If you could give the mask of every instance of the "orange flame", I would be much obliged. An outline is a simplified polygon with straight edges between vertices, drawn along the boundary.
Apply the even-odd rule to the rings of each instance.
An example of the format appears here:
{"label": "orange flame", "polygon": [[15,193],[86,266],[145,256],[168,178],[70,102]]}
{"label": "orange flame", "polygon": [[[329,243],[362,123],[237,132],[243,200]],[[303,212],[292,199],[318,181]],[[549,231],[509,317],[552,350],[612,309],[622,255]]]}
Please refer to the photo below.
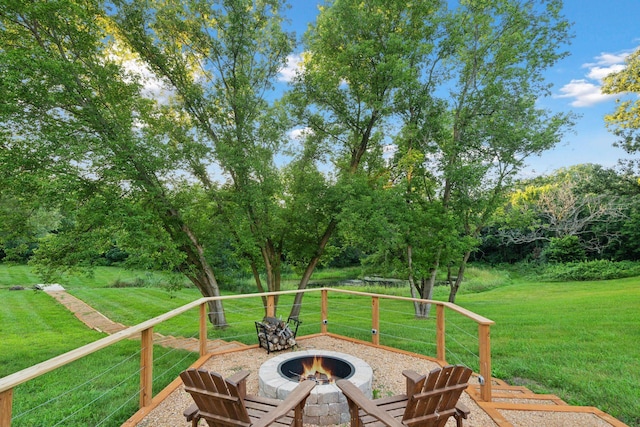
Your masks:
{"label": "orange flame", "polygon": [[310,363],[303,363],[303,368],[304,368],[301,378],[315,378],[320,379],[323,375],[326,377],[326,381],[330,382],[334,380],[333,379],[331,371],[322,365],[322,357],[318,358],[317,356],[314,356],[313,362],[309,364]]}

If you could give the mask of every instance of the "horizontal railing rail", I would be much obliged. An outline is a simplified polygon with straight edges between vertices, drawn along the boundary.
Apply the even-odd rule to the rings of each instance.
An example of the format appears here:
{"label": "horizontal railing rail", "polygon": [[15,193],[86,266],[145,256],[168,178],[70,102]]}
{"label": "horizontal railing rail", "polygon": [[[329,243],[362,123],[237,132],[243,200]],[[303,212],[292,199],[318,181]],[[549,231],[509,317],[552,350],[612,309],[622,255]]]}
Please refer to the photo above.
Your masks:
{"label": "horizontal railing rail", "polygon": [[380,345],[380,300],[390,300],[431,304],[436,307],[436,359],[446,364],[446,332],[445,311],[449,310],[469,319],[477,324],[479,371],[481,378],[480,393],[482,400],[491,401],[491,367],[490,328],[493,321],[449,302],[438,301],[331,288],[315,288],[309,289],[201,298],[146,321],[17,372],[0,379],[0,427],[11,427],[13,391],[15,387],[62,367],[107,347],[140,334],[141,341],[140,362],[140,389],[139,406],[142,408],[150,405],[152,400],[153,362],[153,327],[195,308],[199,308],[199,323],[198,328],[200,357],[207,353],[207,302],[218,300],[233,300],[245,298],[265,298],[267,302],[264,307],[266,315],[274,316],[276,307],[275,300],[277,296],[304,293],[321,293],[319,320],[321,333],[329,333],[329,293],[343,294],[371,299],[371,342],[375,345]]}

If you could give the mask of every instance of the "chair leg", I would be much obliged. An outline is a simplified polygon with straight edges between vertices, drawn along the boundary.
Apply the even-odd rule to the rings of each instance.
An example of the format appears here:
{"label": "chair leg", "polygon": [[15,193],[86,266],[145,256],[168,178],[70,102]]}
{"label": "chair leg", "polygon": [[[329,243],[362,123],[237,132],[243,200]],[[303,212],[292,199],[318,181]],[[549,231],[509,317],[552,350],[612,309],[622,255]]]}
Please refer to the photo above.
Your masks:
{"label": "chair leg", "polygon": [[295,427],[302,427],[303,425],[303,415],[304,403],[301,405],[297,405],[294,409],[294,418],[292,426]]}
{"label": "chair leg", "polygon": [[348,402],[350,415],[350,427],[362,427],[362,423],[359,416],[359,408],[352,400],[348,399],[347,398]]}

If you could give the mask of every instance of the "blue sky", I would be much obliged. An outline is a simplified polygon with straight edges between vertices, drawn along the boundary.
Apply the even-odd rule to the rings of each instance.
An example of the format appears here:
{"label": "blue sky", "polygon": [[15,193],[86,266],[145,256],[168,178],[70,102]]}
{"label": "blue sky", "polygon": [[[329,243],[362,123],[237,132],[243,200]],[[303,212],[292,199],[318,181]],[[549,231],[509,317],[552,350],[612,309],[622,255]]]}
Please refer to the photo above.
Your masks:
{"label": "blue sky", "polygon": [[615,97],[605,96],[600,93],[601,76],[621,68],[625,56],[640,46],[640,0],[565,0],[564,13],[568,20],[572,22],[575,36],[568,48],[571,54],[548,72],[548,80],[554,84],[554,99],[546,102],[550,108],[559,111],[572,111],[581,115],[576,124],[574,134],[567,135],[563,143],[555,149],[536,159],[531,159],[531,167],[537,174],[548,173],[558,168],[583,163],[596,163],[608,167],[615,166],[619,158],[631,158],[624,150],[613,147],[614,136],[606,130],[603,116],[615,110]]}
{"label": "blue sky", "polygon": [[[557,111],[572,111],[580,116],[572,133],[568,133],[561,144],[541,156],[529,159],[528,166],[523,172],[524,176],[547,174],[559,168],[584,163],[597,163],[609,168],[615,166],[620,158],[631,158],[624,150],[613,147],[614,137],[605,128],[604,115],[613,112],[615,108],[615,98],[605,96],[600,93],[601,77],[622,66],[625,56],[640,46],[640,0],[564,0],[564,15],[573,25],[572,29],[575,36],[568,47],[570,55],[547,72],[548,81],[554,84],[552,98],[544,100],[541,106]],[[291,0],[292,7],[286,15],[291,19],[295,31],[301,35],[308,23],[314,21],[317,11],[318,0]]]}

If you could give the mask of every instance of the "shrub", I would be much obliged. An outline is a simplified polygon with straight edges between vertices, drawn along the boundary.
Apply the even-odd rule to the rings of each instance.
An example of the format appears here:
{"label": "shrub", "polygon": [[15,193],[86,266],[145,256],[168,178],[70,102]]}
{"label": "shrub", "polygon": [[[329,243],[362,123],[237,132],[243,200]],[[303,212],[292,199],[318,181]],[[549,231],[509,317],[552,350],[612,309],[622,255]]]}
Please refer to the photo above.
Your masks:
{"label": "shrub", "polygon": [[460,289],[460,292],[465,293],[476,293],[483,292],[509,284],[511,281],[511,275],[507,270],[494,268],[483,268],[479,266],[468,266],[464,277],[463,284]]}
{"label": "shrub", "polygon": [[573,281],[604,280],[631,277],[640,275],[640,263],[629,261],[616,262],[605,260],[595,260],[593,261],[587,261],[562,264],[548,265],[543,276],[545,280],[558,281]]}
{"label": "shrub", "polygon": [[110,249],[103,255],[106,260],[106,265],[113,265],[124,262],[128,258],[129,254],[125,251],[115,246]]}
{"label": "shrub", "polygon": [[577,236],[565,236],[561,238],[552,238],[548,246],[543,252],[543,258],[552,263],[561,263],[583,261],[586,257],[586,253],[584,248]]}
{"label": "shrub", "polygon": [[137,288],[146,287],[147,285],[146,281],[144,279],[140,278],[136,278],[131,281],[124,280],[120,279],[116,279],[111,285],[112,288]]}

